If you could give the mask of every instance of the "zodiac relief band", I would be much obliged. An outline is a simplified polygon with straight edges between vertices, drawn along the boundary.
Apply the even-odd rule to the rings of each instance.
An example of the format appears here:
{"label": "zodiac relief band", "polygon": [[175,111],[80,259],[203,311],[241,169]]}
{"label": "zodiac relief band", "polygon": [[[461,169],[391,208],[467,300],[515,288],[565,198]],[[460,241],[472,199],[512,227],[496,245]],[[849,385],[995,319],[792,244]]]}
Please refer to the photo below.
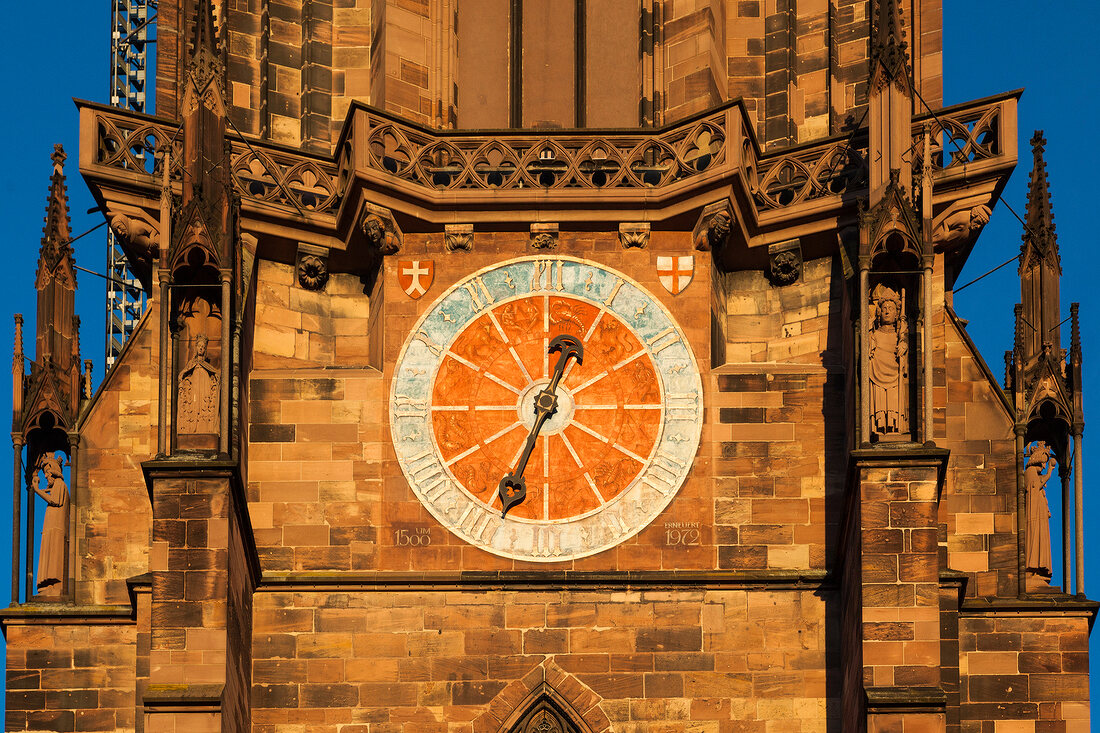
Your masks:
{"label": "zodiac relief band", "polygon": [[535,395],[534,406],[536,417],[516,466],[502,478],[498,486],[498,492],[502,505],[501,518],[505,517],[511,508],[523,502],[526,497],[526,484],[523,474],[535,445],[542,426],[557,410],[558,403],[556,389],[563,376],[570,358],[574,358],[579,365],[583,363],[583,344],[574,336],[563,334],[555,337],[548,346],[548,353],[560,352],[550,383]]}

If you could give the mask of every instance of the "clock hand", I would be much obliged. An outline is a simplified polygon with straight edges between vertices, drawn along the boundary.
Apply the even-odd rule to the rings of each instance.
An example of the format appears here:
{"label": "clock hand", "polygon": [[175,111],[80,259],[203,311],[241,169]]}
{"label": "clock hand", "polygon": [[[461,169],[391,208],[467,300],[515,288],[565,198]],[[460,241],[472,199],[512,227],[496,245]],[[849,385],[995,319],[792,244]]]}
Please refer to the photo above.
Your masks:
{"label": "clock hand", "polygon": [[534,405],[536,418],[527,438],[524,448],[514,468],[501,479],[498,486],[498,492],[502,505],[502,518],[514,506],[523,502],[526,496],[526,486],[523,474],[536,443],[538,435],[543,425],[557,411],[557,401],[556,390],[570,358],[575,358],[578,364],[583,363],[583,344],[574,336],[563,334],[555,337],[548,346],[548,353],[560,352],[550,383],[536,394]]}

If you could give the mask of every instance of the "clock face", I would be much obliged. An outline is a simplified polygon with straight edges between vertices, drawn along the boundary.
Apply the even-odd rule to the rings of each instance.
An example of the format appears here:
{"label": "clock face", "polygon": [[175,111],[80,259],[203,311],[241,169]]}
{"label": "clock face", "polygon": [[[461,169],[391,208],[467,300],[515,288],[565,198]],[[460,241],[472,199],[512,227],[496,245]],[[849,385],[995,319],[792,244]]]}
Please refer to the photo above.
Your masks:
{"label": "clock face", "polygon": [[[561,561],[597,553],[638,533],[666,507],[686,477],[698,447],[702,421],[701,379],[690,346],[669,313],[653,296],[625,276],[591,262],[559,257],[519,259],[487,268],[454,285],[426,311],[406,341],[396,365],[392,385],[390,423],[396,454],[411,488],[433,516],[459,537],[494,554],[524,560]],[[505,475],[521,471],[527,495],[502,518],[498,486]],[[542,420],[534,405],[560,368],[554,412]],[[550,347],[555,337],[572,337],[581,343],[583,357],[566,359]]]}

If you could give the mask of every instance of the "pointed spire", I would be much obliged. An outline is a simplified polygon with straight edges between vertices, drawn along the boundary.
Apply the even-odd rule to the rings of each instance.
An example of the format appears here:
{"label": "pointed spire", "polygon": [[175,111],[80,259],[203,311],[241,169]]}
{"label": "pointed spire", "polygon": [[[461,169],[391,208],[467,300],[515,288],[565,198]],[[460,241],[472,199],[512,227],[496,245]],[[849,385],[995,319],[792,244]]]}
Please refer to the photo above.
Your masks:
{"label": "pointed spire", "polygon": [[13,372],[17,371],[22,373],[24,369],[23,364],[23,316],[17,313],[14,317],[15,325],[14,347],[13,354]]}
{"label": "pointed spire", "polygon": [[1079,364],[1082,357],[1080,332],[1079,321],[1079,303],[1071,303],[1071,339],[1070,360],[1072,363]]}
{"label": "pointed spire", "polygon": [[52,167],[40,253],[40,272],[44,263],[47,270],[53,270],[61,258],[72,251],[69,242],[71,238],[71,228],[66,185],[63,166],[67,157],[61,144],[55,144],[51,157]]}
{"label": "pointed spire", "polygon": [[1033,151],[1033,165],[1028,185],[1026,208],[1026,227],[1023,237],[1020,265],[1021,271],[1027,266],[1031,256],[1053,256],[1053,262],[1060,268],[1050,193],[1044,156],[1046,141],[1041,130],[1036,130],[1031,140]]}
{"label": "pointed spire", "polygon": [[197,58],[200,54],[200,50],[205,50],[217,56],[217,40],[214,29],[213,10],[209,0],[198,0],[196,10],[195,25],[192,42],[192,57]]}
{"label": "pointed spire", "polygon": [[898,78],[908,80],[909,70],[906,51],[907,45],[904,39],[904,27],[898,0],[877,0],[872,33],[870,57],[873,77],[879,65],[885,73],[887,79],[892,81]]}

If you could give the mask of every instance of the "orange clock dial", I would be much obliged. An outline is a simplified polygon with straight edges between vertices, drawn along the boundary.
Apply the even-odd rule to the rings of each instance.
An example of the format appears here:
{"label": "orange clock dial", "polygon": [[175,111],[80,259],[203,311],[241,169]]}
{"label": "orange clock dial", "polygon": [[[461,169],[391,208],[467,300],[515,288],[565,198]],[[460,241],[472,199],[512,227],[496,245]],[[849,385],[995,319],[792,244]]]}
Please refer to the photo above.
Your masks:
{"label": "orange clock dial", "polygon": [[622,492],[643,471],[656,444],[661,420],[661,394],[654,362],[631,329],[613,314],[574,297],[531,295],[486,310],[461,331],[443,355],[433,387],[432,428],[442,459],[458,482],[483,503],[501,508],[495,493],[499,480],[514,467],[535,419],[534,396],[549,383],[556,358],[547,352],[550,341],[559,334],[573,335],[585,345],[583,365],[570,360],[557,390],[558,408],[542,427],[526,468],[527,497],[508,516],[542,521],[574,518],[595,511]]}
{"label": "orange clock dial", "polygon": [[409,486],[427,511],[456,536],[491,553],[518,560],[554,562],[596,554],[634,536],[664,511],[690,473],[702,430],[702,387],[698,368],[686,337],[663,304],[636,282],[595,262],[566,257],[526,257],[492,265],[453,284],[419,317],[394,364],[389,415],[394,452]]}

